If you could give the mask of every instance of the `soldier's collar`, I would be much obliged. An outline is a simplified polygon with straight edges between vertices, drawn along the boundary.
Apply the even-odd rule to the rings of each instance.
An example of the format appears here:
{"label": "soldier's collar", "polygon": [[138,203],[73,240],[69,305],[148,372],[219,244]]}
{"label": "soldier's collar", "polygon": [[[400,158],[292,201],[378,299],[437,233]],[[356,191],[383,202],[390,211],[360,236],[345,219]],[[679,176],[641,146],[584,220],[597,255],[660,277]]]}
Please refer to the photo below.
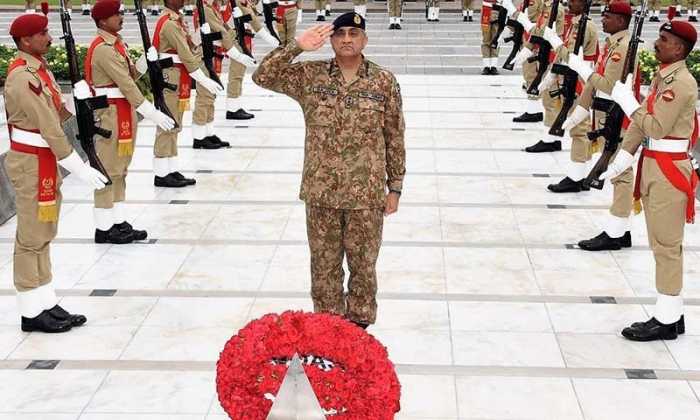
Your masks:
{"label": "soldier's collar", "polygon": [[629,30],[625,29],[609,36],[609,38],[612,44],[613,43],[620,42],[623,38],[629,35]]}
{"label": "soldier's collar", "polygon": [[[363,62],[358,70],[357,76],[363,78],[367,78],[370,73],[370,69],[369,62],[363,54],[362,56]],[[342,74],[335,58],[334,58],[329,61],[329,66],[328,71],[330,77],[341,77]]]}
{"label": "soldier's collar", "polygon": [[686,67],[686,63],[685,60],[681,60],[659,69],[659,74],[662,79],[666,79],[669,76]]}
{"label": "soldier's collar", "polygon": [[34,69],[38,69],[45,63],[44,60],[26,52],[20,50],[18,53],[18,58],[24,59],[27,67]]}
{"label": "soldier's collar", "polygon": [[110,45],[114,45],[115,42],[119,39],[120,39],[119,35],[116,35],[102,29],[98,29],[98,36],[99,36],[104,40],[106,44]]}

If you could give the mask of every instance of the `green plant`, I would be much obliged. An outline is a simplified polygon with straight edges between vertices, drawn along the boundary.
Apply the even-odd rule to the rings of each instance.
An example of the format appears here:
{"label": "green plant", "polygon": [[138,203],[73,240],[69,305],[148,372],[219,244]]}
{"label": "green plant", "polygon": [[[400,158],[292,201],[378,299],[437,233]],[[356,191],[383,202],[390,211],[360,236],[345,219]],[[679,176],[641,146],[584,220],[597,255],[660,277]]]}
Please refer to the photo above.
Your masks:
{"label": "green plant", "polygon": [[[646,50],[639,50],[639,64],[642,77],[642,84],[649,85],[654,77],[659,68],[658,60],[655,57],[653,52]],[[700,50],[693,50],[686,60],[687,66],[690,72],[698,83],[700,86]]]}

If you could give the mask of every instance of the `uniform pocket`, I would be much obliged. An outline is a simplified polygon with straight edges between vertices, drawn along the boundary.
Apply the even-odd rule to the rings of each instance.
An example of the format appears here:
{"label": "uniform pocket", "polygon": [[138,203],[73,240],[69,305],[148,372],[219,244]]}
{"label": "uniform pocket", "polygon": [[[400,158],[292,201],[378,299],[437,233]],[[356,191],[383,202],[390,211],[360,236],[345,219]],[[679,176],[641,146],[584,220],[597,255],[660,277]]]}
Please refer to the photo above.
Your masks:
{"label": "uniform pocket", "polygon": [[358,106],[360,113],[358,120],[361,129],[368,133],[380,133],[384,125],[384,116],[385,112],[384,103],[369,99],[360,99]]}

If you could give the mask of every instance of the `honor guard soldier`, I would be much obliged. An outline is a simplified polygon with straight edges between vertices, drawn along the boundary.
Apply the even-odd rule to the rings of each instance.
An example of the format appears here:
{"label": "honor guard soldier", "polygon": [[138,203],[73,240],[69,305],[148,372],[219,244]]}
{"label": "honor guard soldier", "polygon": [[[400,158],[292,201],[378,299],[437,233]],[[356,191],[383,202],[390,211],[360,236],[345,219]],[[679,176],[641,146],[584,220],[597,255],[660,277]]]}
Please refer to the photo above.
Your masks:
{"label": "honor guard soldier", "polygon": [[[83,162],[68,140],[61,126],[62,121],[71,116],[64,105],[60,89],[42,56],[49,51],[52,39],[48,32],[48,18],[42,14],[24,14],[15,19],[10,26],[10,33],[19,51],[9,67],[4,91],[10,144],[4,163],[5,170],[15,190],[17,225],[13,262],[13,275],[21,318],[21,329],[26,332],[35,331],[50,333],[65,332],[86,322],[86,316],[71,314],[59,306],[52,282],[50,243],[56,237],[61,201],[61,175],[56,162],[95,189],[103,188],[107,180],[102,174]],[[77,84],[82,88],[74,93],[84,98],[90,96],[88,85],[83,80]]]}
{"label": "honor guard soldier", "polygon": [[[522,65],[523,77],[524,81],[522,88],[525,93],[527,100],[526,109],[524,113],[513,118],[513,122],[522,123],[537,123],[543,121],[543,113],[539,97],[540,96],[527,94],[527,90],[535,78],[537,71],[537,62],[528,63],[527,60],[532,54],[533,45],[528,42],[529,38],[529,30],[527,30],[523,36],[523,45],[521,50],[516,57],[514,61],[516,65]],[[526,23],[528,27],[534,27],[533,21],[537,21],[539,16],[544,11],[545,3],[541,0],[530,1],[527,10],[522,10],[524,3],[519,6],[519,11],[516,16],[518,20]]]}
{"label": "honor guard soldier", "polygon": [[497,10],[493,10],[493,6],[498,0],[482,0],[481,21],[482,39],[481,48],[482,58],[484,67],[481,73],[483,75],[498,75],[499,73],[496,67],[498,59],[498,47],[492,48],[492,42],[494,41],[498,31],[498,21],[500,13],[506,13],[505,11]]}
{"label": "honor guard soldier", "polygon": [[687,5],[688,13],[688,21],[691,22],[698,22],[697,15],[697,4],[698,0],[687,0],[686,7]]}
{"label": "honor guard soldier", "polygon": [[89,16],[91,13],[91,7],[90,0],[83,0],[82,7],[82,15],[87,16]]}
{"label": "honor guard soldier", "polygon": [[466,22],[473,22],[473,16],[474,10],[473,12],[472,4],[473,0],[462,0],[462,9],[463,21]]}
{"label": "honor guard soldier", "polygon": [[619,175],[633,164],[635,151],[642,147],[637,169],[634,194],[635,200],[640,200],[644,211],[649,243],[655,258],[657,298],[653,316],[649,321],[635,323],[621,331],[624,338],[635,341],[672,340],[685,332],[682,292],[683,280],[683,240],[685,224],[694,222],[695,198],[698,178],[689,158],[698,136],[698,120],[695,107],[698,99],[697,84],[684,61],[696,44],[697,30],[688,22],[675,20],[663,24],[654,46],[655,56],[661,65],[652,82],[650,93],[641,104],[636,99],[629,79],[626,83],[616,82],[611,93],[613,100],[618,103],[632,122],[626,132],[620,150],[601,179],[608,179]]}
{"label": "honor guard soldier", "polygon": [[439,0],[427,0],[426,3],[427,11],[427,15],[426,17],[428,22],[439,22],[439,15],[440,7]]}
{"label": "honor guard soldier", "polygon": [[649,0],[648,3],[648,9],[650,14],[649,21],[652,22],[660,22],[660,12],[661,0]]}
{"label": "honor guard soldier", "polygon": [[164,90],[164,96],[167,107],[172,113],[179,127],[169,130],[157,129],[154,150],[154,185],[160,187],[171,187],[178,188],[195,184],[196,180],[186,178],[179,172],[176,161],[177,153],[177,139],[182,127],[182,118],[184,111],[189,109],[191,82],[193,78],[197,83],[197,87],[213,94],[223,93],[223,88],[216,82],[205,75],[202,64],[201,51],[195,48],[189,34],[188,28],[179,12],[185,0],[165,0],[163,12],[157,21],[153,37],[153,48],[149,53],[149,60],[154,60],[159,58],[173,58],[174,66],[164,69],[164,75],[168,81],[177,85],[175,92],[168,89]]}
{"label": "honor guard soldier", "polygon": [[[569,59],[569,66],[579,73],[580,77],[588,81],[574,111],[564,125],[573,126],[579,118],[587,118],[594,97],[610,100],[614,83],[621,79],[630,41],[629,27],[633,9],[629,3],[622,1],[613,1],[603,12],[602,23],[604,32],[608,34],[603,51],[593,71],[581,57],[571,55]],[[630,221],[634,180],[631,166],[610,180],[613,186],[613,200],[603,224],[605,230],[596,237],[578,242],[580,249],[591,251],[617,250],[631,246]],[[593,121],[596,129],[605,122],[605,115],[595,110]],[[626,119],[622,127],[627,127],[630,121]],[[638,73],[634,80],[638,80]]]}
{"label": "honor guard soldier", "polygon": [[[588,163],[592,157],[592,144],[589,140],[587,135],[591,130],[591,118],[589,112],[579,109],[578,116],[571,120],[568,126],[561,127],[569,133],[572,141],[571,145],[570,160],[566,175],[559,183],[547,185],[548,190],[555,193],[576,193],[589,189],[582,184],[588,173]],[[586,11],[586,0],[569,0],[569,18],[564,26],[564,32],[561,38],[552,30],[546,30],[544,36],[551,45],[556,54],[555,62],[561,61],[566,63],[573,54],[582,14]],[[580,51],[576,58],[581,58],[586,69],[580,69],[586,76],[590,75],[593,64],[597,61],[599,53],[598,38],[598,30],[592,19],[587,19]],[[561,87],[562,77],[550,72],[543,82],[543,95],[549,95],[550,90],[554,90]],[[584,80],[579,72],[575,90],[579,96],[583,91]],[[568,114],[570,117],[577,108],[571,107]]]}
{"label": "honor guard soldier", "polygon": [[389,30],[401,30],[401,23],[403,4],[403,0],[387,0],[388,13],[389,19]]}
{"label": "honor guard soldier", "polygon": [[165,131],[174,128],[174,120],[156,109],[153,104],[144,98],[135,82],[135,70],[127,52],[127,48],[119,34],[123,24],[123,17],[120,12],[121,1],[117,0],[98,0],[90,13],[98,29],[96,38],[92,41],[85,59],[85,79],[97,96],[106,95],[110,104],[108,108],[97,110],[96,115],[100,122],[101,127],[111,131],[111,138],[95,137],[97,153],[113,183],[94,193],[95,243],[123,244],[147,239],[147,231],[135,230],[126,220],[124,205],[126,190],[126,177],[133,154],[137,130],[137,118],[135,112],[153,121]]}
{"label": "honor guard soldier", "polygon": [[277,17],[277,32],[283,46],[294,40],[296,32],[296,26],[302,23],[303,11],[302,4],[302,0],[278,0],[278,5],[276,13]]}
{"label": "honor guard soldier", "polygon": [[329,4],[329,0],[314,0],[314,2],[316,10],[316,14],[317,16],[316,21],[325,21],[326,13],[330,14]]}
{"label": "honor guard soldier", "polygon": [[[405,172],[404,123],[399,85],[390,72],[365,59],[362,52],[367,42],[364,18],[355,13],[347,13],[338,17],[332,25],[318,25],[310,28],[284,48],[275,49],[262,62],[252,77],[254,82],[263,87],[289,96],[301,105],[306,125],[305,156],[300,197],[306,204],[307,229],[311,258],[312,297],[316,311],[340,314],[364,328],[376,321],[376,264],[382,237],[383,216],[397,212]],[[336,56],[331,60],[293,62],[304,51],[315,51],[321,48],[329,37]],[[350,272],[348,294],[344,293],[343,259],[346,255]]]}

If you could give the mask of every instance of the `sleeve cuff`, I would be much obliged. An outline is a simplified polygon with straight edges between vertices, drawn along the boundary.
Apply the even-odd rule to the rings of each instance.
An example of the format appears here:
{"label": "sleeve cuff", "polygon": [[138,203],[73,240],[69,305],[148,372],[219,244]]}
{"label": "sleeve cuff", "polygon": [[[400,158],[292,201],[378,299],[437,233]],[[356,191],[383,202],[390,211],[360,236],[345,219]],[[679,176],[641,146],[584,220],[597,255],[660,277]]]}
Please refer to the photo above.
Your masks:
{"label": "sleeve cuff", "polygon": [[400,192],[402,191],[402,181],[400,180],[393,180],[395,181],[391,181],[387,182],[388,189],[391,191],[395,191]]}

